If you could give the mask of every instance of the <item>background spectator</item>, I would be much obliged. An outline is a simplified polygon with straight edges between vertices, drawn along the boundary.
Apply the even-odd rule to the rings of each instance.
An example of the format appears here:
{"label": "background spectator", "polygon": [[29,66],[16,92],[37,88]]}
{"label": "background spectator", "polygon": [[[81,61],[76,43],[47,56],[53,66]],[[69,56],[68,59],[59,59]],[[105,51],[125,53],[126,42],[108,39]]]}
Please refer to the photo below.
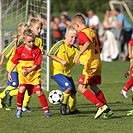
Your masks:
{"label": "background spectator", "polygon": [[95,14],[93,14],[95,13],[91,10],[88,11],[89,23],[89,27],[95,30],[98,35],[98,30],[100,26],[100,21],[99,17]]}
{"label": "background spectator", "polygon": [[[119,56],[122,56],[122,61],[125,61],[127,58],[126,51],[124,49],[125,44],[129,44],[127,43],[131,40],[132,28],[131,30],[131,25],[128,21],[126,17],[123,13],[121,13],[119,8],[115,8],[114,12],[116,17],[116,26],[117,30],[116,31],[117,39],[119,40],[120,44],[120,52],[122,52],[122,55]],[[126,46],[127,48],[127,45]]]}

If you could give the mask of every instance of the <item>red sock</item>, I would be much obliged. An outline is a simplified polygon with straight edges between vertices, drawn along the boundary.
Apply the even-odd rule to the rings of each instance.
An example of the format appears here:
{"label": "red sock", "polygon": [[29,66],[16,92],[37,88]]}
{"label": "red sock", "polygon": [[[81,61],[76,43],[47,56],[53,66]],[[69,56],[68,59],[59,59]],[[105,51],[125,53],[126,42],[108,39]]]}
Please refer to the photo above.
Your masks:
{"label": "red sock", "polygon": [[107,104],[106,100],[102,91],[100,90],[96,95],[95,93],[96,96],[102,103],[107,105]]}
{"label": "red sock", "polygon": [[98,107],[104,106],[103,105],[103,103],[99,101],[101,100],[97,99],[97,98],[90,90],[86,89],[84,93],[83,94],[85,97]]}
{"label": "red sock", "polygon": [[133,76],[131,76],[131,77],[128,81],[123,89],[124,91],[128,91],[133,84]]}
{"label": "red sock", "polygon": [[41,104],[43,109],[45,110],[43,111],[48,111],[49,109],[48,105],[47,100],[44,94],[43,94],[39,96],[38,97],[40,101],[40,105]]}
{"label": "red sock", "polygon": [[20,93],[18,90],[17,99],[17,107],[22,108],[22,105],[24,97],[24,93]]}

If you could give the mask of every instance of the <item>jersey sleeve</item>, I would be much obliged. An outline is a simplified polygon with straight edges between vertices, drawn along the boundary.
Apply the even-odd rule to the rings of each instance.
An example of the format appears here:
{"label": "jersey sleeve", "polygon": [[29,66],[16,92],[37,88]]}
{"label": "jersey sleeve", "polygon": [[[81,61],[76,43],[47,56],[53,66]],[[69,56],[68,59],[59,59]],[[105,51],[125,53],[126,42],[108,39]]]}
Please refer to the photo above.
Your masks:
{"label": "jersey sleeve", "polygon": [[59,48],[63,43],[64,45],[64,41],[60,41],[55,44],[53,46],[50,50],[47,55],[49,56],[56,55],[56,54],[59,50]]}
{"label": "jersey sleeve", "polygon": [[132,46],[133,46],[133,39],[129,41],[129,45]]}
{"label": "jersey sleeve", "polygon": [[20,49],[17,49],[13,58],[12,57],[12,61],[14,64],[18,64],[19,56],[21,54],[19,50]]}
{"label": "jersey sleeve", "polygon": [[78,35],[78,41],[80,45],[82,45],[87,42],[89,41],[90,42],[89,38],[88,38],[84,32],[79,32]]}
{"label": "jersey sleeve", "polygon": [[14,48],[14,41],[10,42],[12,43],[9,43],[7,47],[3,50],[2,55],[3,55],[7,58],[9,58]]}

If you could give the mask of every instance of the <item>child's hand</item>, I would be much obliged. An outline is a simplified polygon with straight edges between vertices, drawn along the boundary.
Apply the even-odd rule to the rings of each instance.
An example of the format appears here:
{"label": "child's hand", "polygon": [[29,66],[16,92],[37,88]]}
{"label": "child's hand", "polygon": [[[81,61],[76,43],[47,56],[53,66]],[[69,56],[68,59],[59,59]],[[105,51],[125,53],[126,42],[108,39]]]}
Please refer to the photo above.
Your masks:
{"label": "child's hand", "polygon": [[13,35],[12,37],[15,43],[16,42],[18,41],[18,35]]}
{"label": "child's hand", "polygon": [[132,57],[133,59],[133,55],[132,55],[127,56],[131,59]]}
{"label": "child's hand", "polygon": [[29,73],[28,71],[27,71],[25,71],[22,73],[25,78]]}
{"label": "child's hand", "polygon": [[127,71],[124,75],[125,79],[126,78],[130,75],[130,71]]}
{"label": "child's hand", "polygon": [[8,79],[10,82],[14,82],[13,81],[12,77],[10,73],[8,73]]}
{"label": "child's hand", "polygon": [[75,59],[75,63],[76,65],[80,64],[79,58],[80,58],[79,54]]}

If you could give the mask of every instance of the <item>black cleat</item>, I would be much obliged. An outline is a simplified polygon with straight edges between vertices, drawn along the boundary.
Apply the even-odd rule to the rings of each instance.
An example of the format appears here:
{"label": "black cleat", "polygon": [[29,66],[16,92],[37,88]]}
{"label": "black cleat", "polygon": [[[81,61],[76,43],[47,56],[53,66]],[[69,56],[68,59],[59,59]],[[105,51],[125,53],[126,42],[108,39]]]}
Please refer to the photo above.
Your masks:
{"label": "black cleat", "polygon": [[79,110],[75,109],[75,110],[71,112],[69,109],[69,114],[81,114],[81,112]]}
{"label": "black cleat", "polygon": [[11,105],[12,95],[11,97],[9,93],[11,92],[8,90],[4,93],[6,93],[7,98],[6,102],[9,108]]}
{"label": "black cleat", "polygon": [[62,115],[66,115],[67,113],[67,104],[62,104],[61,103],[60,112]]}

